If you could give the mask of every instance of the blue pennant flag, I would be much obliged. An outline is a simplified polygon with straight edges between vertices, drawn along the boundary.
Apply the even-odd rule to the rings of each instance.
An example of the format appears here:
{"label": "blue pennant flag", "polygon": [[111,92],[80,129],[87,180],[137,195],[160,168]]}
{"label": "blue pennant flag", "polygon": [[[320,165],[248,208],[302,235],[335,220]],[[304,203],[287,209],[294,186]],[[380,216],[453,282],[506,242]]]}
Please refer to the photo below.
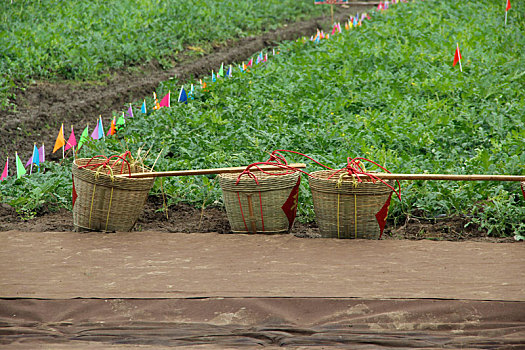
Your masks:
{"label": "blue pennant flag", "polygon": [[185,91],[183,86],[182,85],[179,95],[178,102],[182,102],[186,104],[187,104],[187,96],[186,91]]}

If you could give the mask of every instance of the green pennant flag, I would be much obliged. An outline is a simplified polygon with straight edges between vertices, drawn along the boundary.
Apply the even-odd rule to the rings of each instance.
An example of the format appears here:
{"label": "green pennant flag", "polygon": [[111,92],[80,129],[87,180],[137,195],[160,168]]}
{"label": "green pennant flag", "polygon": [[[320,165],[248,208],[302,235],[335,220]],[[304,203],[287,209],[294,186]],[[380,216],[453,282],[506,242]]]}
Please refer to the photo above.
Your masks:
{"label": "green pennant flag", "polygon": [[78,143],[77,152],[79,151],[84,142],[85,143],[88,139],[89,135],[88,128],[88,124],[82,133]]}
{"label": "green pennant flag", "polygon": [[25,175],[26,174],[26,170],[24,166],[17,153],[16,154],[16,161],[17,179],[18,179]]}
{"label": "green pennant flag", "polygon": [[[117,121],[116,120],[116,125],[117,129],[123,126],[124,124],[125,126],[125,118],[122,116],[121,115]],[[124,112],[123,113],[124,115]]]}
{"label": "green pennant flag", "polygon": [[224,77],[224,70],[223,63],[221,63],[221,65],[220,69],[217,74],[218,76],[223,77]]}

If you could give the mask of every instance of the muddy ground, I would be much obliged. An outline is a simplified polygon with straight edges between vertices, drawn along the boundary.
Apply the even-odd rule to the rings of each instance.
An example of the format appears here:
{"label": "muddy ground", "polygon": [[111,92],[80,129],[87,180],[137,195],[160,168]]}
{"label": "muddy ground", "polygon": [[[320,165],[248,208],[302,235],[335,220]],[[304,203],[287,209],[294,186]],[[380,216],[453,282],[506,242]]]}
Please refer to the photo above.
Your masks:
{"label": "muddy ground", "polygon": [[[222,63],[228,64],[242,61],[263,49],[270,47],[281,41],[292,40],[315,33],[317,28],[328,29],[330,20],[328,16],[295,23],[290,23],[279,29],[267,32],[259,36],[232,40],[224,45],[215,48],[213,53],[197,58],[190,50],[175,58],[173,69],[163,70],[158,63],[152,62],[124,71],[113,72],[110,78],[100,82],[38,81],[17,91],[16,109],[0,111],[0,152],[11,155],[18,151],[24,160],[32,153],[32,141],[53,145],[59,125],[65,121],[74,125],[78,131],[88,122],[100,114],[107,117],[114,111],[124,110],[126,104],[150,95],[162,81],[175,77],[182,82],[191,77],[197,78],[207,76]],[[169,207],[167,219],[160,200],[152,197],[148,201],[146,208],[135,229],[174,232],[229,232],[230,228],[226,214],[222,208],[207,208],[203,211],[184,204]],[[510,239],[496,239],[487,237],[486,232],[473,225],[465,226],[467,222],[463,217],[453,217],[428,220],[409,218],[401,225],[388,224],[385,233],[386,238],[465,240],[513,241]],[[18,217],[14,209],[5,204],[0,205],[0,231],[12,230],[31,231],[73,231],[72,214],[63,208],[58,211],[43,209],[35,219],[23,220]],[[357,13],[369,10],[378,2],[369,2],[370,5],[335,6],[335,19],[340,22]],[[295,222],[292,234],[304,237],[315,237],[319,235],[315,223],[305,223]],[[57,155],[46,154],[47,160],[54,160]]]}
{"label": "muddy ground", "polygon": [[[150,231],[180,233],[206,233],[210,232],[231,233],[230,225],[226,213],[223,208],[215,207],[208,207],[203,210],[186,204],[179,204],[171,206],[165,211],[161,198],[150,196],[146,204],[145,208],[133,231]],[[492,242],[514,242],[513,238],[499,238],[489,237],[486,232],[475,225],[471,224],[466,227],[467,219],[459,217],[449,217],[447,218],[431,219],[409,218],[401,225],[396,225],[392,222],[387,222],[384,235],[384,239],[424,239],[457,241],[468,240]],[[14,209],[6,204],[0,204],[0,231],[16,230],[26,232],[65,232],[74,230],[72,212],[62,209],[56,211],[45,209],[32,219],[26,220],[20,219]],[[320,238],[319,230],[315,222],[305,223],[296,220],[290,234],[300,237]]]}

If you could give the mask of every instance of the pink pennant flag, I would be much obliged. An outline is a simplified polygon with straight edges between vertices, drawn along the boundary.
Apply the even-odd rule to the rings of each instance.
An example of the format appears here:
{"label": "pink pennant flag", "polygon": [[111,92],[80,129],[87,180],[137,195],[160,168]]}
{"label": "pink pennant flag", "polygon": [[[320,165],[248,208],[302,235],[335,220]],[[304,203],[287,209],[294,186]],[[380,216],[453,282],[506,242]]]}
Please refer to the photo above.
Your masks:
{"label": "pink pennant flag", "polygon": [[8,172],[9,158],[7,157],[6,163],[3,171],[0,177],[0,181],[2,181],[8,177]]}
{"label": "pink pennant flag", "polygon": [[160,102],[160,107],[170,107],[170,90],[162,99]]}
{"label": "pink pennant flag", "polygon": [[335,24],[334,24],[331,34],[332,36],[336,33],[337,29],[337,25]]}
{"label": "pink pennant flag", "polygon": [[96,126],[93,131],[91,135],[92,138],[96,140],[98,140],[100,137],[99,126],[100,124],[97,120]]}
{"label": "pink pennant flag", "polygon": [[66,143],[65,151],[66,149],[66,151],[71,148],[74,148],[77,144],[76,138],[74,133],[73,126],[71,126],[71,133]]}
{"label": "pink pennant flag", "polygon": [[252,57],[248,63],[248,67],[249,65],[251,67],[253,64],[253,59]]}

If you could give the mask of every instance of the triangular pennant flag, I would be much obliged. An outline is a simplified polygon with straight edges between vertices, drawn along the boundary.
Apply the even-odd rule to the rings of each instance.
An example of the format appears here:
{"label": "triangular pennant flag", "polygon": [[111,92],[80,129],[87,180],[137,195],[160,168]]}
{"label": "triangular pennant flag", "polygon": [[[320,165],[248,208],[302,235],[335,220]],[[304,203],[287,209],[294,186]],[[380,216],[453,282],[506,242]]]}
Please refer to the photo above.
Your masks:
{"label": "triangular pennant flag", "polygon": [[230,65],[226,74],[227,77],[230,78],[232,77],[232,66]]}
{"label": "triangular pennant flag", "polygon": [[65,151],[66,149],[66,151],[71,148],[74,148],[77,144],[76,138],[74,133],[73,126],[71,128],[71,133],[66,143]]}
{"label": "triangular pennant flag", "polygon": [[155,92],[153,92],[154,98],[154,105],[153,109],[156,110],[160,109],[160,106]]}
{"label": "triangular pennant flag", "polygon": [[216,78],[214,73],[212,69],[212,82],[216,82]]}
{"label": "triangular pennant flag", "polygon": [[91,135],[92,138],[96,140],[100,139],[99,138],[99,130],[100,124],[98,120],[96,124],[96,125]]}
{"label": "triangular pennant flag", "polygon": [[30,166],[31,164],[32,166],[33,160],[33,155],[31,155],[27,162],[26,161],[25,168],[26,168]]}
{"label": "triangular pennant flag", "polygon": [[104,130],[101,115],[99,118],[99,130],[98,128],[99,135],[99,139],[101,138],[105,138],[104,134]]}
{"label": "triangular pennant flag", "polygon": [[301,178],[299,177],[295,185],[289,195],[289,196],[281,208],[288,219],[289,223],[289,227],[288,230],[290,230],[295,220],[298,206],[298,199],[300,182]]}
{"label": "triangular pennant flag", "polygon": [[460,67],[460,71],[462,71],[461,60],[461,56],[459,48],[459,44],[457,42],[457,47],[454,55],[453,66],[454,66],[459,62]]}
{"label": "triangular pennant flag", "polygon": [[508,12],[511,8],[510,0],[507,0],[505,14],[505,25],[507,25],[507,14]]}
{"label": "triangular pennant flag", "polygon": [[222,62],[221,65],[221,66],[218,73],[217,72],[217,77],[224,77],[224,66]]}
{"label": "triangular pennant flag", "polygon": [[337,29],[337,25],[335,23],[332,30],[332,34],[330,35],[334,35],[336,33]]}
{"label": "triangular pennant flag", "polygon": [[45,153],[44,142],[41,147],[39,149],[39,153],[40,163],[44,163],[45,161]]}
{"label": "triangular pennant flag", "polygon": [[386,220],[390,203],[391,202],[392,192],[391,192],[387,200],[380,210],[375,214],[377,222],[378,222],[380,229],[380,234],[379,239],[381,239],[386,223]]}
{"label": "triangular pennant flag", "polygon": [[144,114],[148,113],[147,112],[146,103],[144,98],[144,100],[141,108],[141,112]]}
{"label": "triangular pennant flag", "polygon": [[267,62],[268,57],[267,53],[265,53],[264,62]]}
{"label": "triangular pennant flag", "polygon": [[125,119],[124,115],[122,115],[117,119],[116,124],[116,130],[118,130],[125,125]]}
{"label": "triangular pennant flag", "polygon": [[162,99],[159,105],[161,106],[159,107],[170,107],[170,91],[168,91],[168,92]]}
{"label": "triangular pennant flag", "polygon": [[19,157],[17,153],[15,153],[16,166],[17,174],[17,180],[26,174],[26,170],[24,167],[22,162]]}
{"label": "triangular pennant flag", "polygon": [[133,115],[133,110],[130,102],[129,106],[126,116],[126,117],[131,118],[135,115]]}
{"label": "triangular pennant flag", "polygon": [[186,104],[187,104],[187,95],[185,91],[183,86],[182,85],[179,95],[178,102],[182,102]]}
{"label": "triangular pennant flag", "polygon": [[242,68],[243,72],[247,70],[247,67],[245,63],[243,61],[242,65],[243,69]]}
{"label": "triangular pennant flag", "polygon": [[[30,165],[30,174],[32,174],[32,166],[33,164],[37,165],[37,166],[39,170],[40,161],[39,157],[38,148],[37,149],[36,144],[35,142],[32,155],[29,161]],[[26,166],[27,168],[27,165]]]}
{"label": "triangular pennant flag", "polygon": [[107,136],[116,134],[116,117],[114,117],[111,121],[111,122],[110,126],[106,135]]}
{"label": "triangular pennant flag", "polygon": [[348,22],[346,22],[345,25],[345,29],[348,30],[350,29]]}
{"label": "triangular pennant flag", "polygon": [[195,98],[193,97],[194,91],[194,86],[192,82],[190,89],[190,93],[189,91],[188,97],[193,100]]}
{"label": "triangular pennant flag", "polygon": [[5,164],[4,169],[0,177],[0,182],[7,178],[8,176],[8,169],[9,163],[9,159],[8,156]]}
{"label": "triangular pennant flag", "polygon": [[40,161],[39,150],[35,142],[34,146],[32,159],[32,163],[36,165],[38,168],[40,165]]}
{"label": "triangular pennant flag", "polygon": [[54,148],[52,153],[55,153],[56,151],[64,146],[66,142],[64,136],[63,127],[63,123],[62,125],[56,140]]}
{"label": "triangular pennant flag", "polygon": [[[88,124],[83,131],[81,135],[80,139],[78,143],[77,152],[79,151],[82,146],[88,139],[89,132],[88,129]],[[98,132],[97,133],[98,135]]]}
{"label": "triangular pennant flag", "polygon": [[249,65],[251,67],[253,64],[253,59],[252,57],[248,63],[248,67]]}
{"label": "triangular pennant flag", "polygon": [[76,190],[74,180],[74,175],[72,175],[72,207],[74,207],[76,201],[78,196]]}

